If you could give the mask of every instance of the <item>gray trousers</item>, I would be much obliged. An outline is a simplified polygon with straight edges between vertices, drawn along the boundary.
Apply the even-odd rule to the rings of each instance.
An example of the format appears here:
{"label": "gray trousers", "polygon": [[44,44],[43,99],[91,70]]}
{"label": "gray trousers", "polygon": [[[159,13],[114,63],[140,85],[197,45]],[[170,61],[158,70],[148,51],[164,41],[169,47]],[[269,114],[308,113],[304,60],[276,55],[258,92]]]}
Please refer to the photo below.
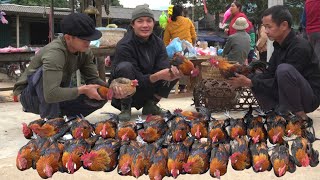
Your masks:
{"label": "gray trousers", "polygon": [[319,100],[315,95],[309,83],[292,65],[283,63],[285,64],[280,64],[277,68],[276,72],[276,76],[277,88],[271,89],[265,89],[263,92],[252,89],[255,97],[261,107],[265,110],[275,109],[281,112],[285,112],[289,111],[293,113],[303,111],[306,113],[312,112],[319,107]]}
{"label": "gray trousers", "polygon": [[[177,82],[179,80],[171,81],[169,86],[164,85],[164,81],[159,81],[154,84],[154,86],[150,87],[139,87],[138,85],[136,92],[132,97],[133,98],[127,98],[125,103],[131,103],[131,106],[136,108],[139,109],[143,107],[146,102],[146,101],[155,99],[154,98],[155,93],[156,94],[162,97],[167,98],[171,90]],[[123,77],[125,78],[132,79],[130,80],[136,79],[136,75],[135,75],[138,70],[134,68],[134,67],[131,63],[127,62],[122,62],[117,65],[113,72],[113,78],[115,79],[119,77]],[[120,109],[121,109],[121,101],[118,99],[112,99],[112,104],[115,108]]]}
{"label": "gray trousers", "polygon": [[60,102],[61,103],[47,103],[44,98],[43,87],[42,66],[36,72],[28,77],[28,84],[26,88],[22,92],[20,98],[21,103],[25,112],[29,112],[39,114],[41,118],[48,118],[48,119],[52,118],[61,117],[65,115],[69,117],[73,116],[73,117],[81,115],[86,116],[90,114],[96,110],[103,107],[107,101],[103,101],[91,100],[87,96],[83,95],[78,96],[78,98],[73,100]]}

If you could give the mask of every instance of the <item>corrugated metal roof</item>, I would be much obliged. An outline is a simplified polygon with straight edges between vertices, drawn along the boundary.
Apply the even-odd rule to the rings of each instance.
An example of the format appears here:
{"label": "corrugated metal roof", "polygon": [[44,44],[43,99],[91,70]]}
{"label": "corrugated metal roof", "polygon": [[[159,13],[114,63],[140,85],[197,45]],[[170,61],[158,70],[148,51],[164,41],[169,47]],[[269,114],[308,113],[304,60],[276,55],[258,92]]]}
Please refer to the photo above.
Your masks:
{"label": "corrugated metal roof", "polygon": [[[12,14],[19,13],[26,15],[35,16],[42,16],[44,13],[49,14],[50,10],[50,7],[38,6],[27,6],[12,4],[0,4],[0,10],[5,11],[8,15]],[[102,8],[102,17],[105,18],[110,17],[108,18],[127,19],[131,19],[131,15],[133,10],[133,8],[125,8],[113,6],[111,6],[109,10],[110,10],[110,14],[107,16],[105,12],[104,8]],[[159,17],[160,16],[162,11],[157,10],[153,10],[154,16],[156,21],[158,21]],[[69,12],[65,12],[55,11],[55,15],[62,16],[69,14]],[[54,9],[61,10],[71,10],[68,8],[56,8]]]}

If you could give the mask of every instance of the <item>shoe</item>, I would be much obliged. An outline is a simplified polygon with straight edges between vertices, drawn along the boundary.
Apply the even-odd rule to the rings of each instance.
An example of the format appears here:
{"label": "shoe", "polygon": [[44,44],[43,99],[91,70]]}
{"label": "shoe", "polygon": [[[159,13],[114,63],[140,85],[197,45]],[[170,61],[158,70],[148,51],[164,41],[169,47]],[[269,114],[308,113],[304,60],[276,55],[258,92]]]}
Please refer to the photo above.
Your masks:
{"label": "shoe", "polygon": [[155,102],[150,100],[149,101],[148,100],[144,106],[143,105],[142,114],[145,115],[150,115],[148,114],[157,115],[161,115],[166,113],[167,111],[157,106]]}
{"label": "shoe", "polygon": [[131,120],[131,103],[123,102],[121,102],[121,112],[118,116],[120,122],[129,121]]}

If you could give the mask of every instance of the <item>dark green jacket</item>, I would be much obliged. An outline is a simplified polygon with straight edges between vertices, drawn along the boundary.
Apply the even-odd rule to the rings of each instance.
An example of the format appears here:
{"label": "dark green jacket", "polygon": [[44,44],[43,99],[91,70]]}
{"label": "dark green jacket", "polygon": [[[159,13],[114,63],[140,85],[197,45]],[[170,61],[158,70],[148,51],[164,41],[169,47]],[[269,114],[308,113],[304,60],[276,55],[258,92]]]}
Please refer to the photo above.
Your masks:
{"label": "dark green jacket", "polygon": [[79,69],[87,84],[89,83],[106,84],[100,79],[99,79],[96,66],[93,62],[94,57],[90,49],[89,51],[82,53],[76,53],[74,54],[68,51],[66,43],[63,37],[59,37],[50,43],[45,46],[32,58],[30,63],[27,69],[22,75],[14,86],[14,95],[20,94],[27,85],[27,77],[35,72],[39,67],[43,66],[43,86],[44,96],[47,103],[55,103],[70,100],[76,99],[78,96],[78,92],[77,87],[70,88],[71,79],[72,75],[75,71]]}

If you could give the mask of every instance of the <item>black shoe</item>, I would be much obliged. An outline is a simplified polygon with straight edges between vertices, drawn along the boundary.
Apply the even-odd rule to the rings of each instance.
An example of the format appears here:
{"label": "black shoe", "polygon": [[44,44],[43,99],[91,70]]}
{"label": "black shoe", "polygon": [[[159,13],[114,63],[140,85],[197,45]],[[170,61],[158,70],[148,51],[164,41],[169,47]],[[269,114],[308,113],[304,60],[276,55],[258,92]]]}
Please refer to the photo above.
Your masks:
{"label": "black shoe", "polygon": [[155,102],[150,100],[149,101],[148,100],[144,106],[143,105],[142,114],[145,115],[150,115],[148,114],[157,115],[162,115],[166,113],[167,111],[157,106]]}
{"label": "black shoe", "polygon": [[120,122],[129,121],[131,120],[131,99],[125,99],[121,100],[121,112],[118,116]]}

